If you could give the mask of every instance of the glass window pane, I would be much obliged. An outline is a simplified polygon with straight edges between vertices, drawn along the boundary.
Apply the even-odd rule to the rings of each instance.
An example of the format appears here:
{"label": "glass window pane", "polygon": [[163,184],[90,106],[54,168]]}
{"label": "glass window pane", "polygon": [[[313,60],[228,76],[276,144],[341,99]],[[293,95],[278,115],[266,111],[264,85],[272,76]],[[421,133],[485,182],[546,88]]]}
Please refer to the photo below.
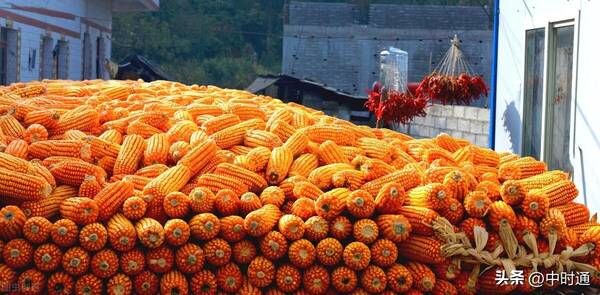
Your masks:
{"label": "glass window pane", "polygon": [[548,135],[548,146],[547,161],[550,169],[559,169],[570,172],[572,170],[569,153],[571,112],[572,94],[573,50],[574,36],[574,25],[553,28],[553,36],[551,61],[553,65],[549,83],[548,106],[548,123],[546,127]]}
{"label": "glass window pane", "polygon": [[542,112],[543,108],[543,85],[545,29],[541,28],[530,30],[526,31],[525,58],[524,91],[523,130],[523,147],[522,154],[539,158],[541,149]]}

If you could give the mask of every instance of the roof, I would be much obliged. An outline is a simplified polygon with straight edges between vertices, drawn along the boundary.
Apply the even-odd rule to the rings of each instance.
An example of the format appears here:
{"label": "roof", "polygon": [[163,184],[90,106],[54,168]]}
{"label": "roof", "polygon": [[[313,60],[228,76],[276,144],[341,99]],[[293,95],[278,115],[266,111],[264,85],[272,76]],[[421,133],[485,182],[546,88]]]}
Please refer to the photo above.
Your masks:
{"label": "roof", "polygon": [[120,62],[118,71],[116,75],[116,79],[132,79],[132,76],[137,76],[137,78],[140,78],[147,82],[157,80],[168,80],[173,81],[172,77],[160,68],[149,61],[141,55],[134,54],[127,57]]}
{"label": "roof", "polygon": [[254,93],[261,91],[274,84],[281,81],[284,82],[295,82],[320,89],[333,95],[340,96],[344,98],[356,100],[366,100],[367,97],[355,95],[348,93],[332,87],[326,86],[318,82],[307,79],[302,79],[298,78],[288,75],[282,74],[277,75],[261,75],[254,80],[246,89],[248,91]]}

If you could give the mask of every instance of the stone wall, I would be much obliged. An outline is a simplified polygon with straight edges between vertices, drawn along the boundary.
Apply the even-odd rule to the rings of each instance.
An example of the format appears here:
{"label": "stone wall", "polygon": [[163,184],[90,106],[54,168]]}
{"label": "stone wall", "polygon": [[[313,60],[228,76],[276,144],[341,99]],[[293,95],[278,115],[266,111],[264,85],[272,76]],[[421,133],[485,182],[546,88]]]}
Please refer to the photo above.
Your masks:
{"label": "stone wall", "polygon": [[467,139],[471,142],[480,146],[488,146],[489,109],[465,106],[447,106],[435,104],[427,109],[427,116],[415,118],[411,124],[397,126],[396,130],[418,138],[431,138],[443,132],[455,137]]}

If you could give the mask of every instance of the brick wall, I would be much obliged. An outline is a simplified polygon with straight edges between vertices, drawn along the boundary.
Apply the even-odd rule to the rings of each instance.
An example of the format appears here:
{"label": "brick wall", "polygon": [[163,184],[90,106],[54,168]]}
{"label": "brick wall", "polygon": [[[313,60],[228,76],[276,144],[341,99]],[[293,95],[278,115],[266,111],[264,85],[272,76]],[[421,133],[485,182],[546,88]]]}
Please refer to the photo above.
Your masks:
{"label": "brick wall", "polygon": [[443,132],[455,137],[466,139],[475,144],[482,146],[488,146],[489,109],[465,106],[447,106],[435,104],[427,109],[427,116],[415,118],[409,125],[401,125],[396,128],[399,131],[420,138],[431,138]]}

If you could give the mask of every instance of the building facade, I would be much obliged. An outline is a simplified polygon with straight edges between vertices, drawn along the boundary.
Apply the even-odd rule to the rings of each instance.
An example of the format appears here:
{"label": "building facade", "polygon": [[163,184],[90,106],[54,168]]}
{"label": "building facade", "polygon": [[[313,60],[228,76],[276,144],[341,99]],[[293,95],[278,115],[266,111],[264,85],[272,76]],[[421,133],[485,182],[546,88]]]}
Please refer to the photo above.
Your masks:
{"label": "building facade", "polygon": [[70,79],[74,80],[104,78],[110,77],[104,64],[111,57],[112,12],[158,10],[160,0],[0,0],[0,84],[6,85],[11,83],[45,79]]}
{"label": "building facade", "polygon": [[600,116],[596,113],[600,108],[597,89],[598,81],[596,72],[600,65],[598,30],[600,26],[600,1],[541,0],[501,1],[499,7],[496,108],[495,119],[495,149],[499,151],[509,151],[538,158],[548,163],[549,169],[561,169],[569,172],[580,190],[578,201],[587,204],[592,212],[600,211],[600,181]]}
{"label": "building facade", "polygon": [[[456,33],[461,40],[460,46],[471,65],[474,73],[483,75],[489,81],[491,58],[491,19],[486,8],[479,6],[454,6],[369,4],[369,1],[347,1],[351,3],[318,3],[290,1],[285,8],[283,47],[283,74],[303,79],[309,79],[354,95],[366,95],[366,91],[379,76],[379,52],[391,46],[396,47],[408,52],[408,82],[418,82],[437,65],[449,47],[449,42]],[[487,101],[483,98],[474,104],[480,106],[487,106]]]}

